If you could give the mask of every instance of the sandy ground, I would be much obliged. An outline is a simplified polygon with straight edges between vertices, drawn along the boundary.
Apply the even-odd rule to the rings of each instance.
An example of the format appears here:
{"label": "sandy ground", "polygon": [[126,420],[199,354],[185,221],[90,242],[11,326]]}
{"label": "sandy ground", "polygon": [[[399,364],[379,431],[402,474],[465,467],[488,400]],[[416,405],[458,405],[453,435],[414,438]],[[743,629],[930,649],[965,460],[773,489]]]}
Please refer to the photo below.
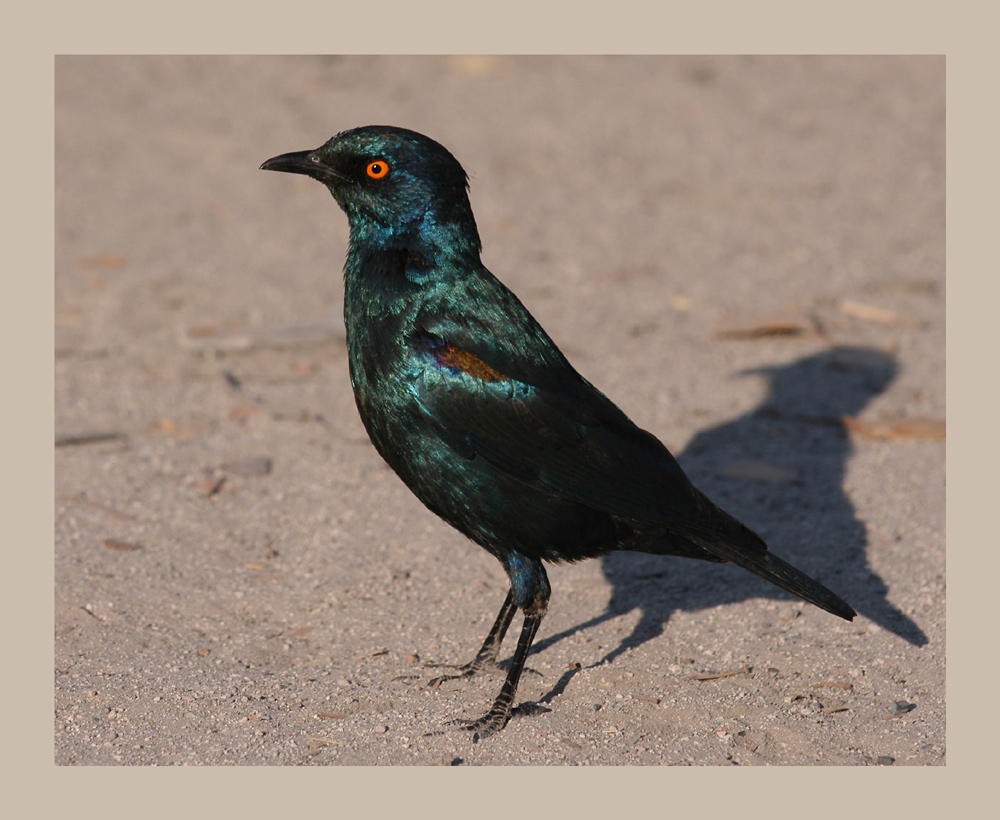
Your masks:
{"label": "sandy ground", "polygon": [[[70,58],[56,63],[56,455],[54,760],[65,765],[215,764],[936,765],[945,761],[944,61],[940,58]],[[351,398],[340,313],[347,221],[323,187],[308,179],[258,172],[264,158],[317,146],[338,130],[368,123],[392,123],[425,132],[450,148],[469,171],[486,264],[526,302],[580,371],[669,446],[699,487],[766,537],[774,550],[839,592],[861,615],[849,625],[739,570],[677,559],[624,555],[549,569],[554,593],[518,697],[539,706],[479,744],[446,721],[483,713],[501,685],[496,675],[430,689],[435,664],[470,660],[496,614],[507,587],[500,565],[422,508],[369,446]]]}

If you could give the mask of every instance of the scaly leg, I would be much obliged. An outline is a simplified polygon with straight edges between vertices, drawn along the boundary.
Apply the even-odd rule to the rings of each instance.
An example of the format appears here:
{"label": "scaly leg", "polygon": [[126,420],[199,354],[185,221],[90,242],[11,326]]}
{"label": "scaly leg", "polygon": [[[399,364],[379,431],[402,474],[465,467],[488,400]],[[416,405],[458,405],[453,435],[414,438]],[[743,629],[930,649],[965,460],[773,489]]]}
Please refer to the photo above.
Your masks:
{"label": "scaly leg", "polygon": [[501,644],[512,620],[516,608],[513,602],[513,592],[509,590],[498,615],[491,629],[482,646],[473,660],[465,665],[451,667],[459,670],[460,674],[439,676],[429,681],[429,686],[436,688],[446,681],[471,677],[486,668],[498,668],[496,662]]}
{"label": "scaly leg", "polygon": [[502,729],[509,720],[520,677],[532,643],[545,612],[545,606],[533,608],[532,614],[525,614],[523,626],[507,677],[499,694],[489,712],[477,720],[468,722],[463,728],[476,732],[476,740],[481,737],[486,737]]}

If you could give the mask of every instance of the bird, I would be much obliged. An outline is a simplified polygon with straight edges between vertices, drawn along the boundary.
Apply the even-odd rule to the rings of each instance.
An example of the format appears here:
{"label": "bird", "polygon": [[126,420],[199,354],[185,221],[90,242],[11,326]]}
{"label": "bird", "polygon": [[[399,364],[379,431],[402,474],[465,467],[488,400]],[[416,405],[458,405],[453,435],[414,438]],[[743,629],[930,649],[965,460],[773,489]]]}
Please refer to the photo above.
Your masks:
{"label": "bird", "polygon": [[309,176],[325,185],[349,220],[349,241],[344,268],[344,309],[350,378],[359,415],[376,450],[424,506],[493,555],[504,566],[510,588],[490,631],[473,660],[429,684],[470,676],[497,665],[499,649],[518,609],[523,616],[521,631],[500,692],[487,712],[477,719],[454,721],[475,733],[474,742],[501,731],[510,720],[521,674],[552,594],[544,563],[571,562],[625,550],[734,564],[841,618],[852,621],[856,611],[826,587],[771,553],[763,539],[696,488],[660,439],[637,426],[612,401],[578,373],[523,303],[481,261],[481,240],[470,203],[468,173],[444,146],[420,133],[400,127],[369,125],[339,132],[317,149],[281,154],[265,161],[259,168]]}

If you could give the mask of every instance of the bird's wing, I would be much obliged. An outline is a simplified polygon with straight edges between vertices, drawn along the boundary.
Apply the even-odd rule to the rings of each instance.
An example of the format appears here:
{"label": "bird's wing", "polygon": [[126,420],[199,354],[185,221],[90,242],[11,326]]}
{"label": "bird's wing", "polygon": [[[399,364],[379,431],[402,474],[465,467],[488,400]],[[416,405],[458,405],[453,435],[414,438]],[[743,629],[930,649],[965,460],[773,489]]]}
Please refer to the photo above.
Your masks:
{"label": "bird's wing", "polygon": [[425,362],[414,388],[427,414],[436,422],[441,436],[459,452],[484,459],[496,469],[522,480],[540,482],[554,493],[642,525],[679,531],[701,516],[706,499],[694,489],[673,457],[655,437],[637,427],[609,400],[577,373],[534,321],[540,338],[527,338],[523,328],[512,328],[509,339],[490,332],[473,320],[422,319],[417,347]]}

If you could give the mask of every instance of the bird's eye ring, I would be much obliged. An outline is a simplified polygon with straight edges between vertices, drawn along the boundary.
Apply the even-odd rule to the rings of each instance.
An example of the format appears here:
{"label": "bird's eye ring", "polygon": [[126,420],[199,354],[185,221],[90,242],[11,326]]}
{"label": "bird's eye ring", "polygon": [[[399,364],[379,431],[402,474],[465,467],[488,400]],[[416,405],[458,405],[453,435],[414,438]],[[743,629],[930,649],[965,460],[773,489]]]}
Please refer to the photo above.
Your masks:
{"label": "bird's eye ring", "polygon": [[366,172],[369,177],[373,179],[381,179],[385,177],[389,170],[389,164],[382,160],[376,160],[368,164],[366,168]]}

